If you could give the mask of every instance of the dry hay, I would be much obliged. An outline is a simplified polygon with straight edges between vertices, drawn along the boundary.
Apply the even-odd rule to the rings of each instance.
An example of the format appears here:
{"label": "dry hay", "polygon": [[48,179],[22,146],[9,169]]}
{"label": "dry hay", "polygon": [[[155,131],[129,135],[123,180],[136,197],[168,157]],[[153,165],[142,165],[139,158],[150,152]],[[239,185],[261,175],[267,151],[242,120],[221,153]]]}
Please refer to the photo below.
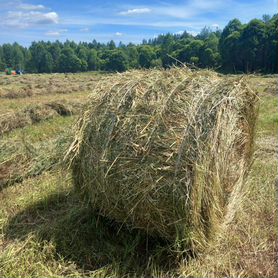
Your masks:
{"label": "dry hay", "polygon": [[50,119],[58,115],[57,111],[52,109],[52,108],[47,105],[37,104],[39,105],[31,105],[24,109],[24,115],[26,115],[26,117],[31,119],[31,122],[32,124],[40,122],[44,120]]}
{"label": "dry hay", "polygon": [[70,116],[74,114],[78,113],[82,106],[82,104],[77,102],[72,103],[65,100],[62,102],[53,101],[45,104],[30,105],[20,111],[12,112],[0,115],[0,135],[11,131],[17,128],[21,128],[31,124],[33,124],[59,116]]}
{"label": "dry hay", "polygon": [[13,99],[18,99],[25,98],[34,97],[42,95],[65,95],[77,93],[82,93],[86,94],[99,80],[103,76],[96,76],[92,78],[91,75],[85,75],[81,74],[73,75],[75,74],[69,75],[67,79],[64,74],[41,75],[35,74],[37,75],[27,75],[17,76],[17,78],[9,78],[6,76],[0,79],[0,98]]}
{"label": "dry hay", "polygon": [[277,95],[278,92],[277,87],[277,81],[276,79],[271,82],[269,82],[268,86],[265,87],[264,92],[270,95],[275,95],[273,96]]}
{"label": "dry hay", "polygon": [[58,113],[59,115],[64,116],[68,116],[72,115],[72,112],[70,108],[65,106],[64,104],[56,102],[52,102],[47,104],[46,105]]}
{"label": "dry hay", "polygon": [[199,252],[206,246],[208,239],[212,238],[226,220],[231,219],[250,165],[252,151],[254,127],[257,113],[256,104],[257,98],[241,77],[223,77],[208,71],[192,71],[186,68],[179,69],[175,68],[170,70],[156,70],[134,71],[107,78],[96,87],[91,97],[90,106],[79,122],[75,140],[67,153],[71,154],[74,184],[91,203],[95,210],[100,214],[125,224],[131,228],[140,228],[152,235],[157,235],[168,240],[173,250],[178,251],[194,250]]}
{"label": "dry hay", "polygon": [[13,89],[9,89],[3,90],[2,88],[2,93],[0,89],[0,97],[3,98],[14,99],[27,97],[31,97],[34,93],[33,91],[27,88],[21,88],[23,89],[19,89],[15,90]]}
{"label": "dry hay", "polygon": [[2,114],[0,116],[0,136],[5,133],[17,128],[21,128],[27,125],[31,124],[31,119],[27,117],[26,116],[24,113],[20,112],[12,112],[8,113]]}
{"label": "dry hay", "polygon": [[15,137],[11,136],[4,137],[0,139],[0,190],[15,183],[20,182],[27,178],[39,175],[43,172],[58,167],[60,164],[61,159],[65,150],[72,139],[72,131],[66,129],[54,137],[47,138],[46,140],[40,140],[36,142],[32,142],[26,137],[24,132]]}
{"label": "dry hay", "polygon": [[51,108],[44,105],[30,105],[20,111],[12,112],[0,115],[0,135],[11,131],[17,128],[22,128],[28,125],[40,122],[40,121],[50,119],[59,114],[56,111],[51,109]]}

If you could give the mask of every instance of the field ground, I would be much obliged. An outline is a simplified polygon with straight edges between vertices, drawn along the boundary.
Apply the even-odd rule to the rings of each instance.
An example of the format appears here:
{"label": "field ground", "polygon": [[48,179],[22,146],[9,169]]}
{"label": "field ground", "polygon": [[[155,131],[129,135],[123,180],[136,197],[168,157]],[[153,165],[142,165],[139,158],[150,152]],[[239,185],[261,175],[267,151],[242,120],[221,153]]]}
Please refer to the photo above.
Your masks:
{"label": "field ground", "polygon": [[234,220],[223,234],[199,258],[192,258],[178,263],[162,248],[166,245],[163,241],[146,237],[144,233],[136,231],[119,230],[117,225],[93,214],[87,206],[81,203],[73,189],[70,171],[60,162],[73,136],[73,126],[82,107],[86,104],[90,91],[103,76],[95,74],[42,75],[1,76],[0,83],[0,277],[121,277],[125,276],[184,277],[277,277],[277,203],[277,162],[278,130],[277,89],[276,78],[272,76],[248,76],[251,87],[259,92],[260,102],[259,120],[257,128],[255,157],[244,198]]}

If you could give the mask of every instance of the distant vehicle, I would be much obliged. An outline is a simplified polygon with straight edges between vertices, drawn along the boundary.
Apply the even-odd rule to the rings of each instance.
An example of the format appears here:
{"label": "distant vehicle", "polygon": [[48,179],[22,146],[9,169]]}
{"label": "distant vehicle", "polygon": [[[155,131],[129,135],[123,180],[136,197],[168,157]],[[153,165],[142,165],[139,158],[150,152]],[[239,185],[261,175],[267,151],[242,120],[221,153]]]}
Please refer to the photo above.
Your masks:
{"label": "distant vehicle", "polygon": [[22,75],[23,73],[23,71],[21,70],[16,70],[16,74],[18,75]]}
{"label": "distant vehicle", "polygon": [[11,68],[6,68],[5,71],[6,75],[22,75],[23,74],[22,70],[14,70]]}
{"label": "distant vehicle", "polygon": [[5,69],[6,75],[16,75],[15,71],[11,68],[7,68]]}

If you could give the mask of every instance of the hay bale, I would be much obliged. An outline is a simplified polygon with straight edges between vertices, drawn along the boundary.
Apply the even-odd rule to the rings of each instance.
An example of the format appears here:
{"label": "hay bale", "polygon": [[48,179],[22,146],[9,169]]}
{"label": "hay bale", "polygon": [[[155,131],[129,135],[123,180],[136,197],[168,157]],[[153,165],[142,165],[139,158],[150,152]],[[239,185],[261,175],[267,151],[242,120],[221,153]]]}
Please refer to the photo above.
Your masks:
{"label": "hay bale", "polygon": [[90,106],[79,123],[75,139],[69,151],[72,156],[72,165],[74,184],[89,201],[98,213],[134,228],[144,229],[150,234],[160,236],[168,240],[175,250],[184,251],[188,248],[197,251],[203,249],[208,239],[212,237],[227,217],[231,218],[235,205],[248,171],[251,159],[254,129],[256,117],[256,96],[246,84],[243,78],[229,78],[207,71],[194,72],[186,68],[165,70],[133,71],[108,77],[96,87],[91,97]]}

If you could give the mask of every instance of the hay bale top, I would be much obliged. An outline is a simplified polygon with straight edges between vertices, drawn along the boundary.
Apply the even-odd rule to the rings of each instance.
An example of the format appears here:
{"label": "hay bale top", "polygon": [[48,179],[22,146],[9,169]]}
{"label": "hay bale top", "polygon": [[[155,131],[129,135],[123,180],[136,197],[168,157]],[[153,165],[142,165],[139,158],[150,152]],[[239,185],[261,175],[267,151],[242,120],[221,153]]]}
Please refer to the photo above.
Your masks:
{"label": "hay bale top", "polygon": [[225,77],[210,71],[192,71],[187,68],[175,68],[168,70],[151,70],[133,71],[108,77],[101,81],[92,93],[90,105],[79,122],[75,141],[72,145],[69,152],[73,154],[73,176],[76,187],[88,197],[97,211],[101,214],[127,224],[131,227],[140,228],[152,234],[157,234],[173,242],[181,241],[191,245],[200,245],[211,233],[216,222],[221,222],[227,213],[227,206],[231,197],[241,185],[249,166],[253,139],[256,96],[249,88],[242,77]]}

